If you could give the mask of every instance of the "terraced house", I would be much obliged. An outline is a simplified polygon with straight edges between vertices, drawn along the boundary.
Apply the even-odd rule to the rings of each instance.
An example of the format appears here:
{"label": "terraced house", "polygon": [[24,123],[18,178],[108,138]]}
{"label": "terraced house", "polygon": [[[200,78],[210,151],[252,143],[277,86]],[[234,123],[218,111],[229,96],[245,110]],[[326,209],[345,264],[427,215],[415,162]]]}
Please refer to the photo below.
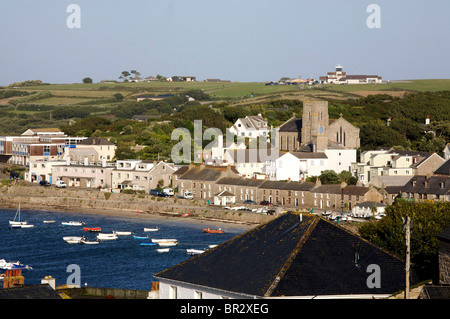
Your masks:
{"label": "terraced house", "polygon": [[365,187],[353,185],[348,185],[344,183],[332,185],[322,185],[319,179],[316,183],[307,182],[279,181],[248,179],[241,177],[234,167],[210,166],[201,165],[196,167],[192,164],[179,169],[176,179],[180,195],[187,191],[194,193],[194,198],[212,201],[217,194],[226,191],[228,195],[235,198],[236,203],[242,203],[248,199],[257,202],[266,201],[276,205],[288,207],[347,210],[351,210],[356,204],[368,201],[383,202],[383,195],[373,187]]}

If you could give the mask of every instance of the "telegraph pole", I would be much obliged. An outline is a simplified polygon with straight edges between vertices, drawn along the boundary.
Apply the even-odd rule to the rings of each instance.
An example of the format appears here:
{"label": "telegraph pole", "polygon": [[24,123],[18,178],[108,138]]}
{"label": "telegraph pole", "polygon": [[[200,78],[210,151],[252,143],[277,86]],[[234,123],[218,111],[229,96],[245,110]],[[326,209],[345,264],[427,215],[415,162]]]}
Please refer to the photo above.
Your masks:
{"label": "telegraph pole", "polygon": [[405,278],[405,299],[409,299],[410,297],[410,225],[411,227],[410,216],[406,217],[406,257]]}

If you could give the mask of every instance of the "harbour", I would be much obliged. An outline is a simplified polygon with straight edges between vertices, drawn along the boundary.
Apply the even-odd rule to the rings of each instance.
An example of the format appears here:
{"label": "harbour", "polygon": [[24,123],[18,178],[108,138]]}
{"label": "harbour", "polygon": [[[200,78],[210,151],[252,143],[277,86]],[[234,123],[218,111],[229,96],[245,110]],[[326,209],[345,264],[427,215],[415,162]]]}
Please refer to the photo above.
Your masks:
{"label": "harbour", "polygon": [[[225,232],[218,234],[202,232],[204,227],[218,228],[214,221],[194,222],[156,218],[127,217],[29,209],[21,211],[21,219],[35,226],[31,228],[9,229],[8,224],[15,217],[16,209],[0,209],[0,258],[9,261],[19,261],[26,265],[30,265],[33,269],[23,271],[26,286],[40,284],[43,278],[50,276],[54,277],[57,286],[65,285],[71,273],[69,265],[79,265],[81,286],[137,290],[151,290],[154,274],[184,261],[192,257],[192,249],[200,252],[215,246],[244,232],[245,228],[233,225],[219,225]],[[98,244],[68,243],[63,237],[81,237],[87,243],[97,242]],[[97,236],[103,233],[116,235],[114,240],[97,240]],[[84,228],[101,229],[101,232],[84,231]],[[81,222],[70,226],[63,226],[72,221]],[[175,245],[172,241],[167,242],[168,239],[176,239]],[[145,231],[151,228],[151,232]]]}

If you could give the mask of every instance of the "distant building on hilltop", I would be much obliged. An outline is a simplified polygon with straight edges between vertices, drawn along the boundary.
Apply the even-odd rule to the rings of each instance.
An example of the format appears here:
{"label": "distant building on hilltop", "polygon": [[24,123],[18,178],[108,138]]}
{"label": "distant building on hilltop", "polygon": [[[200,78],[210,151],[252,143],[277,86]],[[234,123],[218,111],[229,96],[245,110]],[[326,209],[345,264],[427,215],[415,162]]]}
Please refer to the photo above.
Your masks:
{"label": "distant building on hilltop", "polygon": [[343,67],[341,65],[337,65],[335,71],[336,72],[328,72],[326,76],[321,76],[320,81],[325,84],[361,84],[378,83],[382,83],[382,77],[377,75],[349,75],[343,71]]}

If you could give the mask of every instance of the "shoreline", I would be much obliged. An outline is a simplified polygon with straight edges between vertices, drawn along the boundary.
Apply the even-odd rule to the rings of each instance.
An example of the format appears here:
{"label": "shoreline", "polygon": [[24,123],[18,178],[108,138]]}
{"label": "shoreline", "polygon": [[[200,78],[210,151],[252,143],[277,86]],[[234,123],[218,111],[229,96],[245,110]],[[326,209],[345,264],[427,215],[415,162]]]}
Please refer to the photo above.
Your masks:
{"label": "shoreline", "polygon": [[[122,217],[146,219],[172,221],[187,223],[209,225],[214,224],[214,227],[220,227],[222,228],[229,227],[248,230],[252,228],[260,225],[260,223],[250,223],[219,219],[207,218],[202,218],[195,216],[182,217],[178,214],[160,213],[138,212],[133,210],[113,209],[110,208],[101,210],[100,212],[98,208],[72,207],[72,208],[52,206],[43,206],[37,207],[25,204],[21,204],[21,209],[28,210],[44,210],[50,212],[59,212],[94,215],[112,217]],[[18,209],[11,206],[6,208],[2,205],[0,209]]]}

